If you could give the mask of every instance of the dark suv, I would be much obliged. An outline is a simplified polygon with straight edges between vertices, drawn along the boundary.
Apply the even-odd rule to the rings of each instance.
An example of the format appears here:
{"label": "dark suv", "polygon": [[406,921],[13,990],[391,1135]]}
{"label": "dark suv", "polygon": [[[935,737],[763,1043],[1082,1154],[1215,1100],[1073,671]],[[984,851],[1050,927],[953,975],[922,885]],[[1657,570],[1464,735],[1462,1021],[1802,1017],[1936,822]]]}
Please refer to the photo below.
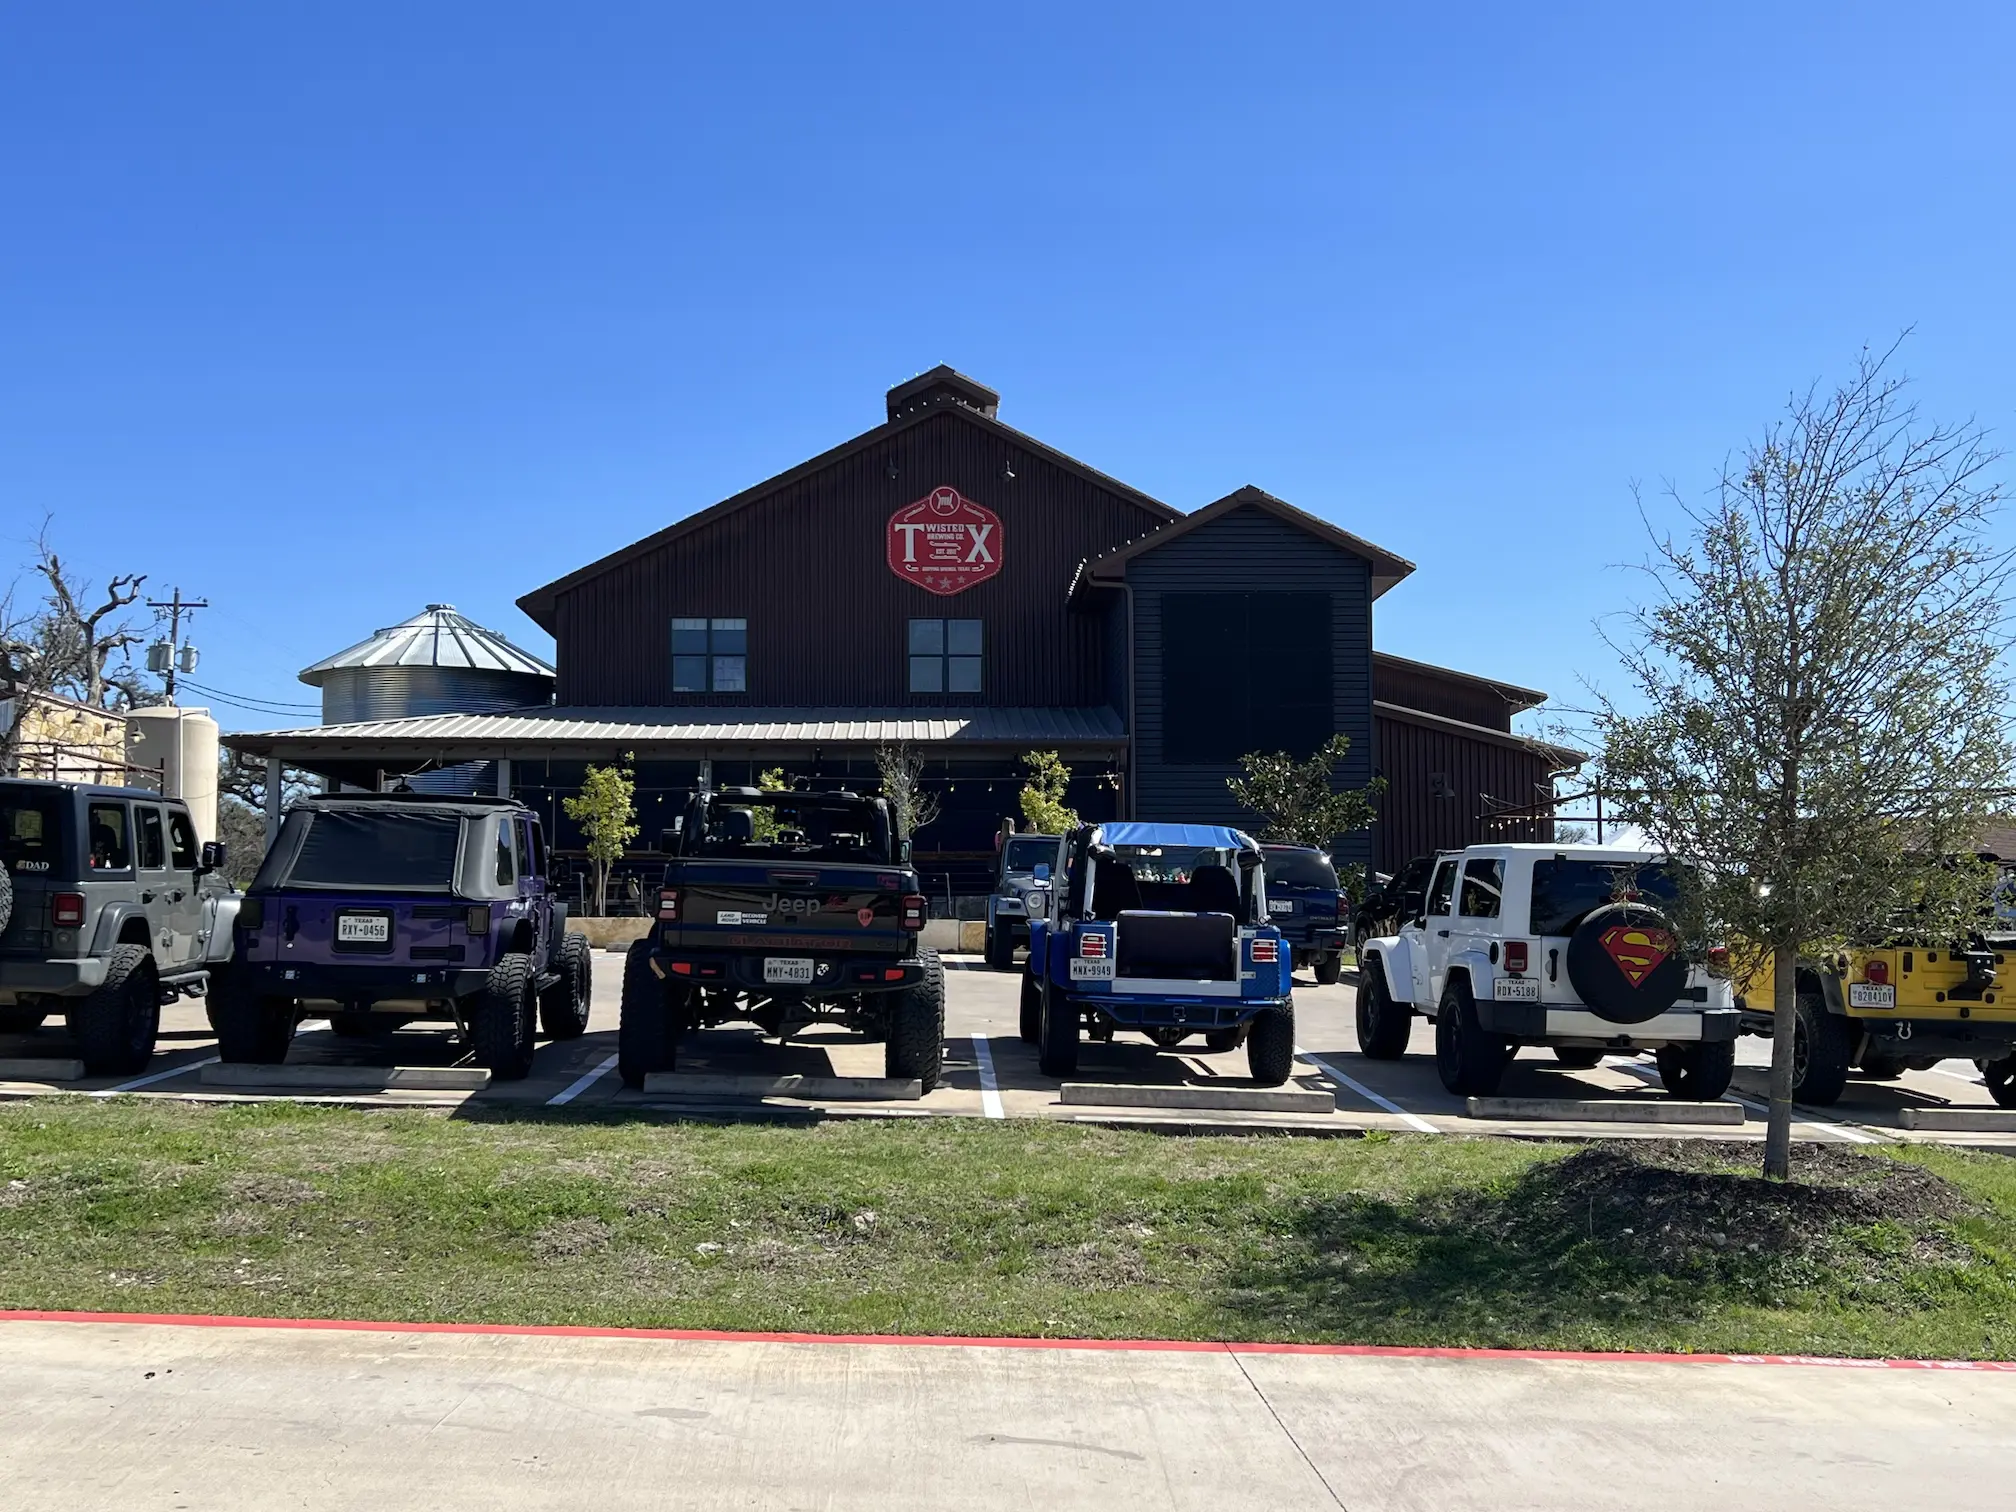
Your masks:
{"label": "dark suv", "polygon": [[231,919],[238,900],[219,873],[225,849],[216,841],[199,845],[187,805],[149,790],[25,779],[0,780],[0,862],[10,883],[13,904],[0,928],[0,1032],[31,1033],[52,1013],[63,1013],[90,1076],[129,1075],[143,1068],[155,1049],[162,1003],[184,993],[198,997],[230,948]]}
{"label": "dark suv", "polygon": [[590,953],[585,936],[565,932],[566,909],[547,879],[548,856],[538,816],[513,799],[422,794],[318,795],[294,804],[238,911],[235,960],[220,982],[212,1009],[223,1061],[275,1064],[283,1059],[297,1023],[310,1012],[328,1015],[338,1034],[366,1034],[417,1019],[449,1020],[465,1036],[476,1061],[502,1080],[523,1078],[533,1065],[535,1016],[551,1039],[572,1039],[584,1033],[590,1008]]}
{"label": "dark suv", "polygon": [[1342,954],[1347,942],[1344,922],[1350,913],[1330,855],[1319,848],[1267,843],[1261,847],[1269,921],[1292,951],[1292,965],[1311,967],[1318,983],[1335,984],[1341,977]]}
{"label": "dark suv", "polygon": [[619,1044],[621,1078],[635,1089],[650,1073],[674,1070],[679,1042],[691,1030],[729,1021],[749,1020],[780,1040],[815,1021],[835,1021],[884,1041],[886,1075],[934,1088],[941,1074],[944,992],[938,953],[918,945],[928,910],[909,857],[909,845],[885,800],[845,791],[821,793],[728,788],[697,793],[663,843],[671,856],[658,893],[656,931],[633,945],[626,959]]}

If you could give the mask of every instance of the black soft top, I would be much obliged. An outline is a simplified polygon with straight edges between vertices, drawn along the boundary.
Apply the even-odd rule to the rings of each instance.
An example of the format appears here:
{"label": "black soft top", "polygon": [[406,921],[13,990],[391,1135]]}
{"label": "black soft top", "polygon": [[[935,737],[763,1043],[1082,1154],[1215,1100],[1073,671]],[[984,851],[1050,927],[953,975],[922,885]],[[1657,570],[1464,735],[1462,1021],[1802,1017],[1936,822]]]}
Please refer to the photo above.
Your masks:
{"label": "black soft top", "polygon": [[533,812],[521,799],[486,795],[465,795],[408,792],[396,793],[313,794],[302,797],[288,806],[305,808],[314,811],[411,811],[460,814],[491,812],[502,810]]}

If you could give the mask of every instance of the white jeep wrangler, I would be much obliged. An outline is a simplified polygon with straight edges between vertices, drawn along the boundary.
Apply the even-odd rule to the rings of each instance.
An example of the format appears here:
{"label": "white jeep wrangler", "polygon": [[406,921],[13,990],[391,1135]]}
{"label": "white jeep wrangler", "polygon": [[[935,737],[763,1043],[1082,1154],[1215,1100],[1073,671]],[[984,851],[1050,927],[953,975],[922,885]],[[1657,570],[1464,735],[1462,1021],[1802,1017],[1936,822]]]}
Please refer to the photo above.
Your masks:
{"label": "white jeep wrangler", "polygon": [[1677,879],[1663,856],[1585,845],[1507,844],[1474,846],[1438,859],[1419,912],[1392,936],[1369,939],[1362,948],[1357,1004],[1357,1042],[1368,1059],[1396,1059],[1405,1054],[1415,1012],[1435,1021],[1437,1070],[1447,1090],[1465,1096],[1491,1096],[1521,1045],[1549,1045],[1564,1066],[1593,1067],[1606,1054],[1654,1052],[1663,1084],[1676,1098],[1720,1099],[1731,1079],[1739,1018],[1729,981],[1685,960],[1665,906],[1676,896]]}

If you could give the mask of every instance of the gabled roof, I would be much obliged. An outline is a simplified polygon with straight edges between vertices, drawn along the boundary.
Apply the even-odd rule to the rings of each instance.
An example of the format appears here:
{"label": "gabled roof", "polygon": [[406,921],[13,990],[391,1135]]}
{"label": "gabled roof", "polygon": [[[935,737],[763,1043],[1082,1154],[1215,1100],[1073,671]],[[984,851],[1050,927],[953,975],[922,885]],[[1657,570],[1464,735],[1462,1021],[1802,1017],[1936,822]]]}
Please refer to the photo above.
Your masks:
{"label": "gabled roof", "polygon": [[298,679],[312,686],[321,686],[328,673],[339,669],[425,666],[515,673],[550,679],[556,675],[552,666],[457,612],[451,604],[429,604],[423,612],[304,669]]}
{"label": "gabled roof", "polygon": [[1375,599],[1414,570],[1414,564],[1258,488],[1248,484],[1225,497],[1093,561],[1086,576],[1092,583],[1123,579],[1126,564],[1135,557],[1158,548],[1241,507],[1255,507],[1369,562],[1372,568],[1372,592]]}
{"label": "gabled roof", "polygon": [[679,520],[661,530],[518,598],[518,606],[536,623],[553,634],[555,602],[559,594],[710,525],[741,508],[940,415],[949,413],[1013,446],[1087,480],[1167,521],[1182,518],[1177,510],[997,420],[991,406],[975,408],[980,396],[994,396],[992,391],[942,365],[889,392],[892,410],[899,395],[907,407],[888,421],[832,449]]}
{"label": "gabled roof", "polygon": [[1492,729],[1430,712],[1376,700],[1372,705],[1375,720],[1387,719],[1542,757],[1550,762],[1550,771],[1567,771],[1577,769],[1589,759],[1588,753],[1516,733]]}

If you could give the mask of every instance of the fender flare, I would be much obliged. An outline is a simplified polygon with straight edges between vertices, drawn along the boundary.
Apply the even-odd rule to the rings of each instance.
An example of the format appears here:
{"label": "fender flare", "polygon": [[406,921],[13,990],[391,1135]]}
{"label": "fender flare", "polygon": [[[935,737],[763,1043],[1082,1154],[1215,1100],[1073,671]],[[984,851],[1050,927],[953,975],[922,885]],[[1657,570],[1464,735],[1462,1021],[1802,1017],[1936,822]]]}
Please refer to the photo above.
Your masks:
{"label": "fender flare", "polygon": [[1497,970],[1484,951],[1467,950],[1450,957],[1445,974],[1451,977],[1460,972],[1466,975],[1473,997],[1489,998],[1491,985]]}
{"label": "fender flare", "polygon": [[[1403,937],[1394,936],[1368,940],[1360,951],[1361,970],[1377,966],[1392,1002],[1419,1008],[1412,1001],[1412,983],[1411,962],[1405,959],[1409,946]],[[1389,964],[1389,958],[1397,955],[1402,957],[1402,964],[1409,966],[1409,970],[1403,973],[1404,989],[1396,990],[1394,972]]]}
{"label": "fender flare", "polygon": [[104,956],[116,945],[129,922],[138,920],[151,949],[153,931],[142,906],[128,899],[118,899],[108,903],[101,909],[88,954],[95,956]]}
{"label": "fender flare", "polygon": [[205,946],[204,963],[210,965],[227,963],[234,957],[236,920],[243,897],[239,892],[216,898],[209,925],[210,932]]}

